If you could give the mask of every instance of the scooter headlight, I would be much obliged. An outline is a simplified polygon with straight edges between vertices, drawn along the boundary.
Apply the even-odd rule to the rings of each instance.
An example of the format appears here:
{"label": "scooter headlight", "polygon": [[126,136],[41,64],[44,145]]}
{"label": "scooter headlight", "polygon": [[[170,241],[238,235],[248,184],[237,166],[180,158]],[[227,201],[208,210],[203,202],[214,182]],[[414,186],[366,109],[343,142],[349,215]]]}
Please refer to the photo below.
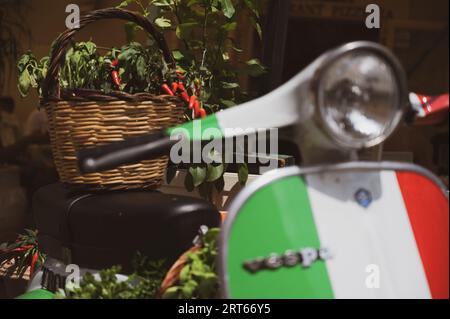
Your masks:
{"label": "scooter headlight", "polygon": [[384,141],[395,129],[399,123],[404,113],[406,90],[406,82],[403,70],[397,61],[390,53],[380,46],[372,44],[360,43],[347,49],[343,47],[340,52],[330,59],[320,73],[317,90],[319,113],[324,129],[333,140],[342,147],[353,148],[365,148],[372,147]]}

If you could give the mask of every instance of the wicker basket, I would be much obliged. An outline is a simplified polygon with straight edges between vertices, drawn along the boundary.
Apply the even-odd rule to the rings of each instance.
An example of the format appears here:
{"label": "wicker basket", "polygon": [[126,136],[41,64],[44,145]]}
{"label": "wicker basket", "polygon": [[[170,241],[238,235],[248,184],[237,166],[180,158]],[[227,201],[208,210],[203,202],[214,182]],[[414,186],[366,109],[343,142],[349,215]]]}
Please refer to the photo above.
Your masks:
{"label": "wicker basket", "polygon": [[[64,61],[67,48],[73,36],[79,29],[71,29],[64,32],[57,38],[52,50],[48,72],[43,84],[43,98],[41,102],[45,106],[49,121],[49,130],[54,160],[61,181],[71,185],[91,189],[108,189],[157,188],[162,183],[168,159],[164,157],[139,163],[134,165],[121,166],[116,169],[98,173],[81,175],[78,168],[76,154],[79,149],[120,141],[126,138],[145,134],[178,124],[182,121],[184,112],[181,101],[175,97],[164,95],[159,96],[146,93],[132,94],[116,91],[106,94],[100,91],[80,89],[76,90],[59,90],[59,70]],[[105,19],[119,19],[133,22],[140,26],[150,34],[160,48],[165,60],[170,67],[176,67],[171,54],[163,37],[153,26],[149,20],[133,12],[115,8],[92,11],[80,20],[80,29],[93,22]]]}

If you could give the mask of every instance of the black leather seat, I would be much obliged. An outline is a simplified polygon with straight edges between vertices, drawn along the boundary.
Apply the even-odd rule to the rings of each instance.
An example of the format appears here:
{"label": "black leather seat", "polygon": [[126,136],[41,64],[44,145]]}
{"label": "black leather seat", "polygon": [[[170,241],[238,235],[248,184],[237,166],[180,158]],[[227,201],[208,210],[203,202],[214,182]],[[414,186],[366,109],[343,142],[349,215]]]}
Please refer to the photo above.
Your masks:
{"label": "black leather seat", "polygon": [[220,215],[216,208],[206,201],[189,197],[163,194],[156,191],[136,191],[97,193],[74,193],[62,184],[53,184],[42,188],[36,192],[33,201],[33,213],[39,233],[39,246],[45,253],[68,264],[72,263],[84,268],[101,269],[116,265],[121,265],[125,273],[131,271],[131,262],[134,255],[139,252],[153,260],[165,259],[169,263],[174,261],[186,250],[190,247],[201,226],[216,227],[220,225]]}

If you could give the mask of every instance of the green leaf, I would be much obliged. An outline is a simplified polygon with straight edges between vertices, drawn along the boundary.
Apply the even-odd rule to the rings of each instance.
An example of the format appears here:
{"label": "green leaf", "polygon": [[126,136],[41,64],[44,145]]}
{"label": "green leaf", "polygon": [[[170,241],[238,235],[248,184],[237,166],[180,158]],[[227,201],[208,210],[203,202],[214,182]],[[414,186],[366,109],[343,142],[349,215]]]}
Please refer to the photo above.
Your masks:
{"label": "green leaf", "polygon": [[191,268],[189,265],[186,265],[181,271],[179,277],[182,283],[183,282],[184,282],[188,280],[189,279],[189,275]]}
{"label": "green leaf", "polygon": [[238,178],[241,185],[245,185],[247,183],[248,177],[248,167],[246,163],[244,163],[239,165],[238,174]]}
{"label": "green leaf", "polygon": [[170,2],[167,0],[153,0],[150,2],[153,6],[154,5],[158,7],[161,7],[170,6]]}
{"label": "green leaf", "polygon": [[180,51],[176,50],[175,50],[171,52],[173,53],[172,54],[174,58],[174,59],[178,61],[184,58],[184,56]]}
{"label": "green leaf", "polygon": [[123,8],[127,7],[127,6],[135,1],[136,0],[124,0],[126,1],[122,1],[117,7],[118,8]]}
{"label": "green leaf", "polygon": [[246,5],[257,18],[261,17],[260,16],[259,10],[254,1],[250,0],[244,0],[244,2]]}
{"label": "green leaf", "polygon": [[155,20],[154,22],[158,27],[163,28],[168,28],[172,26],[171,20],[163,17],[161,17],[156,19]]}
{"label": "green leaf", "polygon": [[252,59],[246,62],[246,68],[245,70],[247,74],[254,77],[259,76],[265,73],[266,73],[266,68],[260,63],[259,59]]}
{"label": "green leaf", "polygon": [[204,182],[207,175],[207,170],[205,167],[197,166],[195,167],[190,167],[189,170],[190,175],[192,175],[194,188],[199,186]]}
{"label": "green leaf", "polygon": [[71,54],[69,58],[69,59],[73,66],[77,66],[80,63],[82,54],[80,51],[76,51]]}
{"label": "green leaf", "polygon": [[176,286],[175,287],[171,287],[167,289],[162,297],[164,299],[174,299],[178,298],[178,295],[180,288]]}
{"label": "green leaf", "polygon": [[90,41],[84,43],[84,47],[87,52],[87,54],[91,55],[95,54],[97,48],[95,43],[94,43]]}
{"label": "green leaf", "polygon": [[28,93],[31,86],[31,81],[30,76],[27,70],[25,70],[20,76],[18,80],[18,89],[21,96],[23,97],[27,96]]}
{"label": "green leaf", "polygon": [[226,82],[221,82],[223,88],[226,89],[234,89],[239,87],[240,85],[238,83]]}
{"label": "green leaf", "polygon": [[18,70],[19,68],[19,73],[21,73],[25,70],[27,65],[29,64],[30,60],[35,59],[33,55],[29,51],[29,53],[22,55],[17,64]]}
{"label": "green leaf", "polygon": [[197,259],[193,261],[192,264],[190,268],[191,268],[193,272],[204,272],[205,270],[205,266],[203,262],[199,259]]}
{"label": "green leaf", "polygon": [[257,32],[259,39],[262,40],[262,29],[260,24],[256,19],[252,18],[251,17],[251,21],[253,26]]}
{"label": "green leaf", "polygon": [[214,294],[218,287],[218,278],[216,274],[212,273],[205,273],[202,277],[202,279],[199,284],[198,290],[200,294],[199,298],[203,298],[201,299],[207,298],[212,295]]}
{"label": "green leaf", "polygon": [[229,22],[231,23],[227,23],[222,26],[222,30],[223,29],[226,31],[231,32],[229,31],[233,31],[235,30],[237,26],[237,22]]}
{"label": "green leaf", "polygon": [[136,61],[136,69],[138,77],[142,80],[145,80],[146,73],[146,69],[147,65],[143,56],[139,56]]}
{"label": "green leaf", "polygon": [[196,281],[192,280],[190,280],[181,288],[184,298],[189,299],[190,299],[193,297],[194,293],[198,286],[198,284]]}
{"label": "green leaf", "polygon": [[231,0],[219,0],[222,6],[222,10],[226,18],[232,18],[235,13],[235,9]]}
{"label": "green leaf", "polygon": [[217,180],[221,177],[223,176],[224,170],[224,165],[222,164],[215,165],[213,164],[208,164],[207,167],[207,174],[206,181],[209,182],[213,182]]}

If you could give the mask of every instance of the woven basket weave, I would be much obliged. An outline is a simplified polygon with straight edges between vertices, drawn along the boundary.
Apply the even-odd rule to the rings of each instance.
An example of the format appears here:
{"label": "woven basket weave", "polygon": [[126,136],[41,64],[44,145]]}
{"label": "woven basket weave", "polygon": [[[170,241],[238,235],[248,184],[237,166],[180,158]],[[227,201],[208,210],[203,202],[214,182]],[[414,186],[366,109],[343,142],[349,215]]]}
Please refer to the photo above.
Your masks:
{"label": "woven basket weave", "polygon": [[[92,174],[81,175],[78,168],[76,154],[79,149],[120,141],[130,137],[146,134],[168,127],[174,126],[182,121],[184,111],[181,101],[175,97],[164,95],[155,95],[146,93],[130,94],[124,92],[114,91],[107,94],[103,92],[83,89],[71,90],[59,90],[59,70],[64,61],[67,47],[78,28],[64,31],[57,39],[52,50],[48,72],[43,84],[43,98],[41,102],[45,106],[49,121],[49,130],[54,160],[61,181],[71,185],[91,189],[108,189],[156,188],[162,184],[168,159],[164,157],[131,165],[121,166],[116,169]],[[113,8],[94,11],[80,19],[80,29],[95,21],[114,18],[133,22],[139,25],[151,35],[160,48],[166,62],[171,67],[176,67],[171,54],[163,37],[153,26],[149,20],[131,11]]]}

